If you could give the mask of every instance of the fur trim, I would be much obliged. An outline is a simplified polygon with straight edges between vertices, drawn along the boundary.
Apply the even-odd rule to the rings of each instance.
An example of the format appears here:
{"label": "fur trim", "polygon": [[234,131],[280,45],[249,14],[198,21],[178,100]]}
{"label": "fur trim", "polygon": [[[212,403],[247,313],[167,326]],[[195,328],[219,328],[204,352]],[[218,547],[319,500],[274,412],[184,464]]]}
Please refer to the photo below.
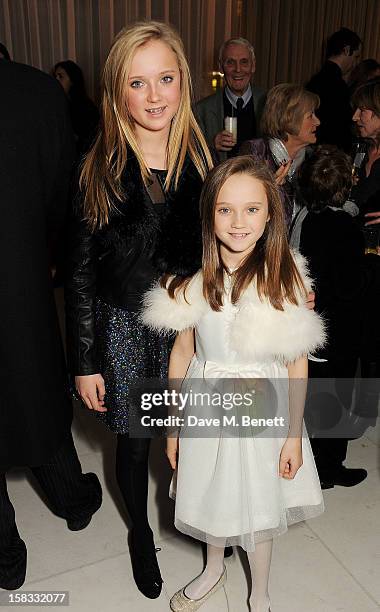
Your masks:
{"label": "fur trim", "polygon": [[184,297],[184,292],[179,292],[175,299],[170,298],[166,289],[162,287],[157,283],[145,294],[143,302],[143,309],[141,317],[143,323],[153,330],[162,333],[179,332],[189,329],[194,328],[203,315],[207,311],[208,306],[202,295],[202,273],[199,271],[191,280],[187,288]]}
{"label": "fur trim", "polygon": [[299,251],[295,249],[290,249],[297,267],[300,273],[306,289],[307,291],[311,291],[312,289],[313,280],[310,276],[308,263],[305,257],[301,255]]}
{"label": "fur trim", "polygon": [[160,215],[155,209],[144,186],[139,166],[135,157],[131,153],[121,179],[125,190],[124,202],[115,202],[115,209],[111,213],[109,224],[97,232],[101,252],[116,251],[123,257],[133,251],[139,252],[143,250],[151,259],[153,267],[161,275],[165,273],[183,276],[190,276],[196,273],[201,264],[202,250],[199,208],[199,199],[203,181],[190,159],[186,158],[177,188],[172,185],[166,195],[166,208]]}
{"label": "fur trim", "polygon": [[296,305],[285,303],[283,311],[275,310],[267,299],[261,301],[252,286],[245,293],[244,300],[235,319],[230,328],[230,347],[239,354],[244,361],[280,361],[285,363],[294,361],[303,355],[313,351],[325,342],[326,336],[323,322],[317,313],[308,309],[305,304]]}
{"label": "fur trim", "polygon": [[[259,299],[254,283],[252,283],[240,298],[236,315],[229,327],[229,345],[231,350],[235,351],[243,362],[266,361],[279,361],[285,363],[291,362],[323,345],[326,339],[326,332],[323,320],[317,313],[307,308],[304,302],[304,296],[300,296],[300,301],[298,305],[285,302],[283,311],[275,310],[267,298]],[[181,292],[175,300],[169,298],[167,291],[157,284],[145,295],[142,321],[153,330],[165,333],[172,331],[180,332],[190,328],[194,328],[209,308],[203,296],[202,273],[200,270],[192,279],[186,291],[186,300]],[[296,251],[293,255],[307,290],[311,289],[312,281],[308,274],[306,260]]]}
{"label": "fur trim", "polygon": [[[318,314],[306,307],[304,295],[298,294],[299,304],[297,305],[285,302],[283,311],[275,310],[266,298],[260,299],[252,284],[241,297],[239,301],[239,311],[234,321],[231,325],[230,348],[235,351],[245,360],[276,360],[286,363],[295,361],[303,355],[314,351],[325,344],[327,336],[324,322]],[[310,276],[307,261],[298,251],[292,250],[293,257],[307,291],[311,291],[313,282]]]}
{"label": "fur trim", "polygon": [[202,260],[202,249],[201,226],[199,207],[199,200],[203,182],[193,163],[186,159],[184,167],[176,191],[171,190],[167,195],[168,214],[165,219],[154,261],[158,271],[162,274],[166,273],[181,276],[192,276],[199,270]]}

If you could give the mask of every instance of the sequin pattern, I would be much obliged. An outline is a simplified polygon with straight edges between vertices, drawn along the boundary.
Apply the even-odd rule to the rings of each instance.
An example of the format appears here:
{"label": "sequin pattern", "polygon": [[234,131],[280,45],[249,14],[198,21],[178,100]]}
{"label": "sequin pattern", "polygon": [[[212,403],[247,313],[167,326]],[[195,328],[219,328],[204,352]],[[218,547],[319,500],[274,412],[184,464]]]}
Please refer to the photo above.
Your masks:
{"label": "sequin pattern", "polygon": [[168,366],[169,340],[152,332],[139,321],[137,313],[131,312],[112,306],[97,298],[96,303],[96,331],[99,353],[101,357],[101,370],[106,389],[105,404],[108,409],[106,413],[96,413],[98,418],[104,422],[113,432],[124,434],[129,431],[129,419],[133,416],[131,411],[136,409],[128,401],[128,390],[131,382],[142,378],[166,378]]}

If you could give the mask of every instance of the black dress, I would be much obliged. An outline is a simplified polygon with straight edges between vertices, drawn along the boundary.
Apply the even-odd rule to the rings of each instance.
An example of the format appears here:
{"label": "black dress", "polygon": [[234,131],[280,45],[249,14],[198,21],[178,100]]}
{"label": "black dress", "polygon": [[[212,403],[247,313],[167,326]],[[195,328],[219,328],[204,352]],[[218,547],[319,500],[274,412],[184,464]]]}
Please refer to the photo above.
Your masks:
{"label": "black dress", "polygon": [[[97,412],[97,416],[115,433],[127,433],[130,429],[130,422],[136,417],[134,423],[138,423],[139,407],[130,396],[131,386],[136,380],[153,379],[165,380],[168,372],[169,342],[168,337],[160,337],[141,323],[138,311],[123,309],[106,302],[99,296],[96,300],[96,335],[98,339],[98,348],[100,359],[100,367],[106,388],[105,403],[107,409],[106,413]],[[167,204],[163,196],[162,201],[152,203],[152,211],[156,216],[158,228],[162,226],[167,212]],[[141,259],[134,272],[143,276],[147,272],[145,263]],[[160,183],[165,183],[166,171],[153,170]]]}
{"label": "black dress", "polygon": [[[162,273],[185,275],[195,273],[201,263],[201,243],[199,202],[202,180],[191,161],[187,159],[177,188],[169,189],[164,202],[153,202],[143,184],[137,160],[130,155],[124,177],[126,198],[112,214],[108,226],[92,233],[81,217],[80,206],[74,210],[69,237],[68,262],[66,290],[68,348],[69,365],[72,376],[101,373],[105,380],[106,394],[105,399],[106,413],[96,413],[112,431],[123,434],[128,432],[131,418],[138,407],[128,398],[131,382],[157,378],[165,379],[167,375],[169,347],[169,340],[152,332],[139,321],[143,294]],[[155,172],[163,194],[164,172]]]}
{"label": "black dress", "polygon": [[363,215],[369,212],[376,212],[380,210],[380,159],[376,159],[373,163],[371,169],[370,174],[366,177],[366,164],[368,160],[367,154],[360,169],[359,182],[352,189],[351,196],[359,208],[361,215]]}

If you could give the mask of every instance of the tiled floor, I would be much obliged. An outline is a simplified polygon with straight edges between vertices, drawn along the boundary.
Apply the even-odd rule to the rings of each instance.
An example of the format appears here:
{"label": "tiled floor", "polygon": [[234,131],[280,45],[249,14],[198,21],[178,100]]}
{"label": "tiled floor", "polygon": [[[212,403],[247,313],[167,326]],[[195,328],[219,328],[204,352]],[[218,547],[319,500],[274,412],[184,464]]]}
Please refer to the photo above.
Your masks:
{"label": "tiled floor", "polygon": [[[10,495],[15,505],[19,529],[28,546],[28,571],[24,590],[66,590],[70,592],[70,611],[75,612],[99,611],[116,612],[122,610],[134,612],[169,610],[168,601],[173,592],[202,570],[202,553],[198,544],[179,535],[172,527],[172,503],[167,497],[170,472],[160,444],[155,444],[151,457],[150,516],[160,550],[159,560],[164,580],[164,589],[160,599],[152,601],[145,599],[136,588],[133,581],[122,508],[112,473],[113,453],[113,437],[85,409],[77,409],[73,433],[84,471],[95,471],[101,479],[104,495],[103,505],[86,530],[76,533],[68,531],[65,522],[50,513],[23,472],[11,472],[8,479]],[[373,612],[380,609],[380,489],[379,474],[380,424],[367,431],[367,436],[350,443],[348,465],[366,467],[369,472],[368,479],[355,488],[347,489],[340,487],[325,492],[326,513],[309,523],[297,525],[276,541],[271,576],[272,612]],[[244,556],[236,552],[227,562],[228,584],[204,605],[203,612],[243,612],[249,610],[246,603],[249,585],[247,568]]]}

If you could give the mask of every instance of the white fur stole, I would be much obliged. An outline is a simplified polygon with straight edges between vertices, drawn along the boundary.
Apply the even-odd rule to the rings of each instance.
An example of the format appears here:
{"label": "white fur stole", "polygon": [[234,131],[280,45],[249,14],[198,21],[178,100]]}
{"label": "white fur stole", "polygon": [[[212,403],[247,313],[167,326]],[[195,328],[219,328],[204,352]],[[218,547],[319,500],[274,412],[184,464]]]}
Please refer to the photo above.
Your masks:
{"label": "white fur stole", "polygon": [[[277,360],[285,363],[294,361],[301,356],[313,351],[324,344],[326,337],[325,327],[322,318],[315,312],[306,307],[303,296],[299,296],[299,306],[285,302],[283,311],[275,309],[266,298],[259,298],[253,282],[241,296],[237,304],[238,308],[235,318],[229,327],[229,347],[238,354],[242,361],[268,361]],[[201,270],[191,280],[186,290],[186,300],[182,292],[174,299],[170,298],[166,289],[157,284],[145,294],[142,320],[150,328],[161,333],[179,332],[196,327],[203,315],[210,310],[203,296],[202,287],[203,280]],[[292,252],[307,291],[311,289],[312,282],[309,276],[306,261],[298,252]]]}

